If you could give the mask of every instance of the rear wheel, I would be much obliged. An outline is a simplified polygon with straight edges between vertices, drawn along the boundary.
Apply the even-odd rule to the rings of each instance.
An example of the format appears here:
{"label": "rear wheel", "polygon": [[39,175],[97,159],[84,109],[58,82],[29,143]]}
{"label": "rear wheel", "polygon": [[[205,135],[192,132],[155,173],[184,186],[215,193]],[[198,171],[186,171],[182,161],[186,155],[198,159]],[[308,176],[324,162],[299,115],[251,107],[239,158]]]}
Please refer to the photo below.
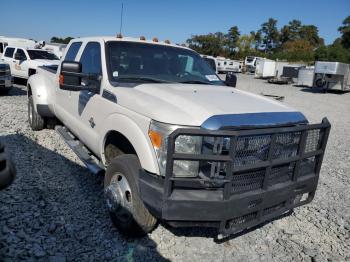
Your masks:
{"label": "rear wheel", "polygon": [[157,221],[147,209],[141,199],[139,193],[138,181],[139,171],[141,170],[141,166],[136,155],[126,154],[117,157],[113,159],[107,168],[104,184],[106,202],[114,225],[119,229],[122,234],[129,236],[142,236],[152,231],[155,226]]}
{"label": "rear wheel", "polygon": [[28,98],[28,121],[30,126],[32,130],[37,131],[42,130],[44,127],[45,121],[43,117],[38,114],[35,110],[34,105],[33,98],[34,97],[30,96]]}

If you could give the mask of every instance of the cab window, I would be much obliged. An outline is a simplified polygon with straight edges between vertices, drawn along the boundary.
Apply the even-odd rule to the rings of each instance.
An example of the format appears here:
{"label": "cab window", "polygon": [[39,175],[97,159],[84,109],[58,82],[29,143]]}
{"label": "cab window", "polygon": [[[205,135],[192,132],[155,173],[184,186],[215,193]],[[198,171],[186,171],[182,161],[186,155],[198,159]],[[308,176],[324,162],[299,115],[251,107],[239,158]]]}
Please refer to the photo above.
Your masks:
{"label": "cab window", "polygon": [[18,59],[15,59],[21,61],[27,60],[27,58],[25,52],[24,53],[23,49],[17,49],[15,57],[18,56]]}
{"label": "cab window", "polygon": [[10,58],[12,58],[15,50],[15,48],[10,48],[8,47],[5,51],[5,52],[4,56]]}
{"label": "cab window", "polygon": [[72,43],[66,54],[65,59],[67,61],[74,61],[79,50],[82,44],[82,42],[75,42],[73,43]]}
{"label": "cab window", "polygon": [[82,64],[82,71],[83,73],[92,74],[100,74],[102,73],[101,54],[101,48],[99,43],[97,42],[89,42],[86,46],[84,50],[80,59],[80,63]]}

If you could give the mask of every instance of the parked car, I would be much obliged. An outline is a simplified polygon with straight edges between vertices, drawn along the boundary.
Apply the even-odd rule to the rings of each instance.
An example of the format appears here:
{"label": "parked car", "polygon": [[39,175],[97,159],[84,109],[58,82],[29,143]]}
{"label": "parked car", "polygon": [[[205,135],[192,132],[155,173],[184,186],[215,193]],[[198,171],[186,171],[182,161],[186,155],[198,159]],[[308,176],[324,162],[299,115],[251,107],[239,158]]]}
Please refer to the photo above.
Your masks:
{"label": "parked car", "polygon": [[13,83],[13,79],[11,75],[11,73],[10,66],[6,63],[4,63],[0,61],[0,93],[7,92],[12,88]]}
{"label": "parked car", "polygon": [[158,218],[174,226],[192,226],[215,227],[222,236],[238,232],[276,218],[299,206],[309,203],[314,197],[330,128],[327,118],[319,124],[310,124],[302,113],[277,101],[232,88],[236,78],[233,74],[228,74],[225,81],[221,81],[210,66],[195,52],[189,48],[160,42],[118,36],[81,38],[72,40],[58,68],[42,67],[27,80],[29,121],[32,130],[42,130],[49,119],[58,118],[64,126],[56,126],[56,130],[93,173],[105,175],[104,184],[106,203],[114,223],[125,235],[141,235],[151,231],[155,226]]}
{"label": "parked car", "polygon": [[48,65],[59,65],[59,58],[54,54],[44,50],[38,49],[29,49],[18,47],[7,46],[3,55],[2,59],[10,65],[12,76],[15,77],[26,79],[31,75],[34,74],[39,66]]}
{"label": "parked car", "polygon": [[16,173],[14,166],[7,153],[5,150],[5,148],[0,142],[0,190],[2,190],[9,186],[13,181],[15,177],[15,173]]}

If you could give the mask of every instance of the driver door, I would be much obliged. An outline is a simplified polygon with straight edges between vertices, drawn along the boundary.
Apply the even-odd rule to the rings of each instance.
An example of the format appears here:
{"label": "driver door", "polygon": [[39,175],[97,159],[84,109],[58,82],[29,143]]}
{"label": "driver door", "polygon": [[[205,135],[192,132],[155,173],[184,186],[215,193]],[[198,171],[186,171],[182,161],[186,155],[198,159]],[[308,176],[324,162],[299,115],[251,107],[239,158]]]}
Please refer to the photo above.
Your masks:
{"label": "driver door", "polygon": [[[72,102],[76,107],[74,111],[75,115],[74,117],[79,127],[79,139],[93,151],[97,152],[98,148],[98,134],[97,130],[100,126],[101,122],[101,118],[99,114],[104,110],[101,107],[101,97],[100,92],[96,92],[84,90],[77,92],[72,92],[71,96]],[[88,42],[85,47],[80,57],[79,61],[82,66],[82,73],[89,75],[98,75],[100,79],[98,80],[93,80],[86,78],[82,78],[82,86],[93,86],[100,90],[102,72],[101,51],[101,44],[98,42]]]}
{"label": "driver door", "polygon": [[14,75],[21,78],[28,78],[28,66],[27,59],[28,61],[29,57],[27,57],[26,53],[23,49],[19,48],[16,49],[14,56],[14,67],[13,65],[14,71]]}

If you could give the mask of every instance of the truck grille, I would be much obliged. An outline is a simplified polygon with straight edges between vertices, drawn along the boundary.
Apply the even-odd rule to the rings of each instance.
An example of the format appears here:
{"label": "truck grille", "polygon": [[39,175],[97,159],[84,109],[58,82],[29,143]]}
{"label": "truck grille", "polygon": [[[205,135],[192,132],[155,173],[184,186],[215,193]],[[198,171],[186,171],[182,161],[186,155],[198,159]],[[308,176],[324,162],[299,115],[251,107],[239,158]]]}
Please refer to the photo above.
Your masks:
{"label": "truck grille", "polygon": [[[235,148],[235,153],[233,161],[233,169],[246,169],[247,166],[252,166],[261,164],[269,159],[274,160],[286,160],[295,158],[298,154],[302,132],[292,132],[277,134],[258,135],[238,137]],[[263,188],[266,171],[265,165],[264,167],[246,171],[237,172],[232,175],[232,193],[240,193]],[[292,180],[296,165],[296,161],[295,161],[271,167],[270,171],[266,180],[266,186],[272,186],[281,183],[287,182]],[[320,149],[323,131],[317,130],[310,130],[305,133],[306,139],[304,152],[308,153]],[[206,142],[204,152],[208,154],[221,155],[229,155],[229,145],[228,138],[215,141],[221,145]],[[211,162],[201,162],[202,167],[206,165],[214,166],[216,168],[206,168],[206,170],[211,170],[211,174],[206,173],[210,178],[226,177],[228,165],[224,165],[219,162]],[[299,176],[313,174],[315,170],[315,157],[301,160]],[[273,147],[271,141],[274,140]]]}
{"label": "truck grille", "polygon": [[6,76],[6,74],[7,76],[6,71],[0,71],[0,76]]}

